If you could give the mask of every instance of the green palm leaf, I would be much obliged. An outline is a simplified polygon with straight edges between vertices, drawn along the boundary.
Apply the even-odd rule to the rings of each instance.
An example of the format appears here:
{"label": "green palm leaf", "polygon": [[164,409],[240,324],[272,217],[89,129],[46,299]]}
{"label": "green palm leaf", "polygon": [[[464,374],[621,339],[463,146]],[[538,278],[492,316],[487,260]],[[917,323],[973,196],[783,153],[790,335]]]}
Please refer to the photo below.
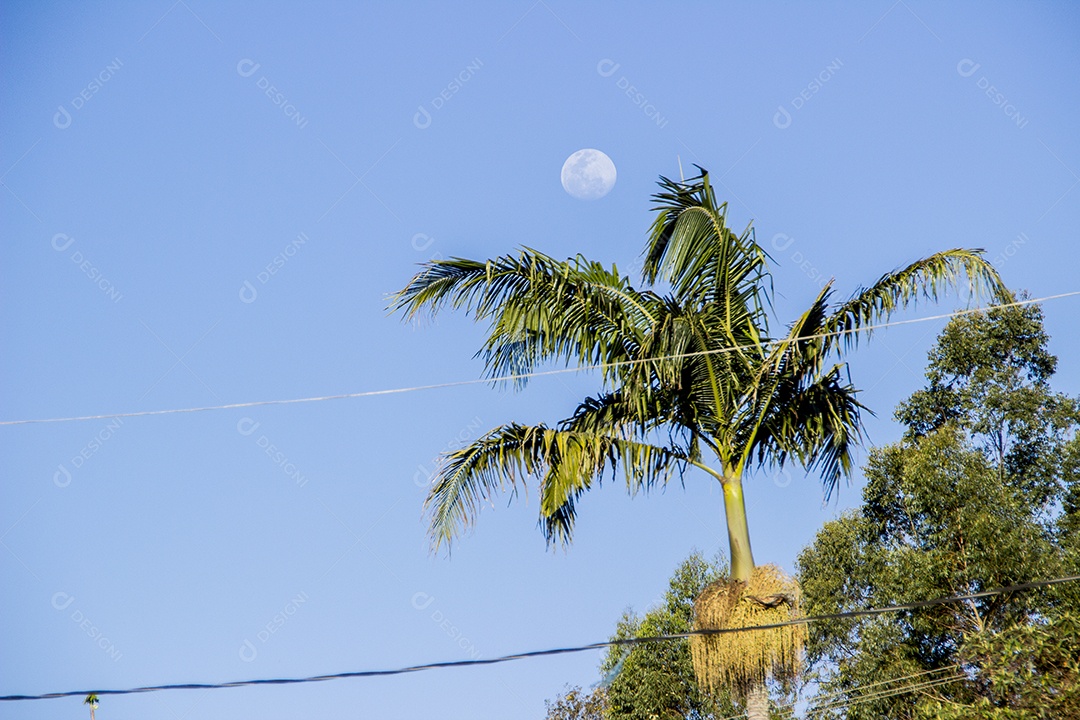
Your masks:
{"label": "green palm leaf", "polygon": [[654,195],[657,216],[652,226],[643,266],[643,278],[652,285],[661,280],[669,282],[680,305],[701,308],[710,304],[718,307],[722,321],[721,326],[735,345],[746,344],[742,333],[758,334],[767,328],[766,305],[768,301],[769,278],[766,252],[756,243],[751,226],[738,236],[726,224],[727,203],[717,205],[707,174],[702,170],[702,175],[688,183],[677,183],[662,177],[659,185],[666,191]]}
{"label": "green palm leaf", "polygon": [[674,472],[680,472],[685,459],[675,450],[602,433],[555,429],[542,425],[530,426],[510,424],[496,428],[466,447],[449,454],[430,491],[426,506],[431,518],[430,530],[436,549],[473,524],[482,505],[490,502],[496,494],[509,490],[514,493],[529,480],[539,481],[541,523],[549,542],[568,542],[571,536],[577,498],[595,482],[599,484],[606,472],[613,476],[621,464],[629,488],[634,491],[665,483]]}
{"label": "green palm leaf", "polygon": [[860,335],[870,336],[872,330],[869,326],[885,321],[895,311],[915,303],[920,297],[937,302],[942,292],[949,288],[961,288],[961,279],[966,277],[969,296],[973,298],[988,296],[1001,303],[1013,302],[1014,296],[1004,285],[991,264],[983,258],[984,250],[953,249],[937,253],[903,268],[884,275],[870,287],[858,289],[851,298],[833,311],[830,318],[821,325],[821,332],[841,333],[838,337],[825,339],[825,348],[832,348],[841,343],[848,348],[856,346]]}
{"label": "green palm leaf", "polygon": [[392,307],[412,317],[426,309],[433,314],[446,305],[467,310],[478,320],[490,320],[492,330],[482,351],[490,377],[529,373],[543,360],[575,361],[585,365],[621,363],[635,358],[642,339],[652,321],[651,309],[658,303],[654,295],[636,292],[613,266],[610,270],[580,257],[560,262],[527,247],[516,256],[505,256],[482,263],[458,258],[428,262],[404,290],[392,297]]}

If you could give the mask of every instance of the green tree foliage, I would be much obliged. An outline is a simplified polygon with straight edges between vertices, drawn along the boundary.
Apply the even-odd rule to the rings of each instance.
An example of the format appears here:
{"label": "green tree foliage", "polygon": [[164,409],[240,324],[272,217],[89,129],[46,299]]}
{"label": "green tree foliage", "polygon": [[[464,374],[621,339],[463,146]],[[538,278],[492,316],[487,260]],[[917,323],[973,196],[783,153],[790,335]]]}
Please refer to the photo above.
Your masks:
{"label": "green tree foliage", "polygon": [[588,693],[579,686],[568,687],[555,701],[545,701],[546,709],[546,720],[605,720],[608,706],[606,692],[601,688]]}
{"label": "green tree foliage", "polygon": [[[896,416],[907,427],[902,441],[870,452],[862,507],[826,524],[798,561],[807,613],[813,615],[961,594],[1075,573],[1080,474],[1080,403],[1049,389],[1057,360],[1049,353],[1040,310],[1032,306],[964,316],[949,323],[930,354],[927,386],[899,406]],[[1043,665],[1076,649],[1076,636],[1060,645],[1055,633],[1076,629],[1076,617],[1065,612],[1080,600],[1076,586],[1063,586],[873,617],[811,624],[808,651],[821,683],[816,717],[875,718],[955,717],[1042,718],[1017,709],[1033,698],[1047,704],[1058,691],[1027,681]],[[1076,672],[1064,670],[1061,675],[1045,676],[1065,694],[1075,693]],[[971,708],[982,708],[987,713],[966,715]]]}
{"label": "green tree foliage", "polygon": [[1080,614],[1064,611],[1047,621],[1015,626],[998,633],[984,633],[971,637],[961,650],[962,661],[974,668],[974,676],[980,690],[975,700],[969,703],[959,703],[938,699],[926,700],[920,709],[925,718],[939,720],[1058,720],[1064,718],[1080,718]]}
{"label": "green tree foliage", "polygon": [[[611,648],[601,667],[602,674],[614,676],[608,687],[610,710],[608,717],[613,720],[670,720],[727,716],[737,712],[728,696],[716,697],[700,688],[694,674],[687,640],[680,640]],[[613,639],[667,635],[687,632],[692,628],[694,600],[709,583],[727,575],[726,562],[709,563],[696,553],[680,564],[671,578],[662,602],[640,618],[628,611],[620,621]]]}
{"label": "green tree foliage", "polygon": [[[611,647],[599,668],[606,681],[589,695],[573,687],[553,702],[548,703],[548,720],[585,720],[597,716],[587,714],[589,710],[604,705],[603,717],[609,720],[671,720],[719,718],[739,714],[740,709],[727,694],[713,695],[700,688],[695,678],[687,640],[680,640]],[[719,560],[710,562],[694,552],[677,568],[661,601],[643,616],[627,611],[618,623],[611,640],[616,640],[682,633],[691,629],[694,600],[707,584],[727,575],[727,564]],[[580,714],[567,713],[568,708],[580,708]]]}

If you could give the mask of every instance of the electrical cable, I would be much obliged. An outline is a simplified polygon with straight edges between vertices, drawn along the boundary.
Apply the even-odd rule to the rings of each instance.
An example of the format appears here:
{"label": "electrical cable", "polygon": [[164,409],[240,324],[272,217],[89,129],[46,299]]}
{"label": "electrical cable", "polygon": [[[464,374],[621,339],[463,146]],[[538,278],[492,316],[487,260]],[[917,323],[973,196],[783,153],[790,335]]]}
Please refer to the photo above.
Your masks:
{"label": "electrical cable", "polygon": [[[807,719],[823,711],[852,705],[871,699],[881,699],[919,690],[929,687],[954,682],[965,677],[962,673],[944,678],[933,678],[899,687],[878,689],[872,693],[857,694],[873,687],[888,685],[915,678],[947,671],[956,671],[961,667],[957,664],[856,686],[850,689],[822,694],[814,697],[815,704],[807,709]],[[788,712],[794,709],[798,702],[776,705],[775,709],[782,712]],[[715,720],[740,720],[747,717],[746,712],[717,719]]]}
{"label": "electrical cable", "polygon": [[966,673],[960,672],[955,674],[942,677],[932,678],[900,687],[886,688],[862,694],[858,694],[862,688],[852,688],[850,696],[842,700],[838,700],[819,705],[815,705],[808,710],[808,718],[826,711],[845,707],[872,700],[881,700],[960,681],[967,677]]}
{"label": "electrical cable", "polygon": [[[817,704],[808,709],[808,713],[819,712],[823,709],[829,709],[838,705],[847,704],[849,699],[854,698],[861,699],[877,693],[885,692],[888,688],[882,688],[878,686],[891,685],[899,682],[950,671],[959,671],[962,667],[958,664],[941,667],[892,678],[859,685],[854,687],[830,692],[815,696],[813,699]],[[872,693],[865,692],[874,687],[880,688]]]}
{"label": "electrical cable", "polygon": [[[382,396],[491,383],[523,380],[532,378],[626,366],[657,361],[678,359],[740,351],[758,346],[747,345],[621,361],[477,379],[313,397],[257,401],[208,406],[36,419],[8,420],[0,421],[1,426],[75,422],[165,415],[304,403]],[[1011,307],[1017,307],[1080,295],[1080,290],[981,308],[971,308],[938,315],[881,323],[862,327],[768,341],[761,344],[766,346],[777,345],[797,340],[803,341],[872,331],[891,327],[946,319]]]}
{"label": "electrical cable", "polygon": [[1025,583],[979,592],[881,607],[799,618],[783,622],[764,625],[717,629],[703,629],[667,635],[612,640],[579,646],[525,652],[493,658],[438,662],[393,669],[347,672],[296,678],[261,679],[220,683],[195,683],[167,684],[126,689],[64,691],[30,695],[0,695],[0,701],[40,700],[95,695],[125,695],[169,690],[218,689],[251,686],[300,684],[341,679],[397,675],[433,669],[499,664],[513,660],[568,654],[611,647],[683,639],[698,635],[715,635],[773,629],[800,624],[858,617],[871,616],[969,600],[1050,586],[1080,580],[1078,575]]}

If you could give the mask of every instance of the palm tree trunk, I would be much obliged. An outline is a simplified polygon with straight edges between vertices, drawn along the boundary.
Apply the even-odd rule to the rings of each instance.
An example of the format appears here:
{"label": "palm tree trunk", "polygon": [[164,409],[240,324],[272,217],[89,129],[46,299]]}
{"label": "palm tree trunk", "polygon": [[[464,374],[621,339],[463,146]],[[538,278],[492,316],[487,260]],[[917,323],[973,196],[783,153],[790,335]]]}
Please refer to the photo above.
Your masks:
{"label": "palm tree trunk", "polygon": [[[723,483],[724,505],[728,530],[731,564],[730,579],[749,582],[754,568],[754,564],[750,542],[748,526],[740,476],[725,474]],[[748,691],[746,697],[746,709],[748,720],[769,720],[767,686],[762,683],[752,686]]]}
{"label": "palm tree trunk", "polygon": [[727,528],[728,528],[731,569],[731,578],[745,582],[749,581],[754,568],[744,500],[740,476],[725,474],[722,483]]}
{"label": "palm tree trunk", "polygon": [[769,709],[767,686],[763,683],[751,688],[747,694],[746,709],[748,720],[769,720]]}

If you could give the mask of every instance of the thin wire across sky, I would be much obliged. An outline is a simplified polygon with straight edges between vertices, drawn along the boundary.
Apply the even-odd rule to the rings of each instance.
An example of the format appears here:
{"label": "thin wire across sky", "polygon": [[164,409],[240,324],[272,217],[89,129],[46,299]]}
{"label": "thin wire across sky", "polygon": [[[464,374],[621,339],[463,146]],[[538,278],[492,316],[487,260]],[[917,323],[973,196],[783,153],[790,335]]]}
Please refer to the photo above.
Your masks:
{"label": "thin wire across sky", "polygon": [[[265,406],[309,403],[400,394],[473,385],[504,382],[617,367],[662,360],[720,354],[748,349],[755,346],[745,345],[710,350],[591,365],[578,366],[510,375],[388,389],[312,397],[256,401],[209,406],[48,418],[0,421],[0,426],[77,422],[107,419],[140,417],[204,412]],[[1072,291],[1054,295],[979,308],[970,308],[937,315],[887,322],[853,329],[814,334],[791,339],[772,340],[762,344],[768,346],[781,344],[795,340],[810,340],[850,334],[864,333],[891,327],[947,319],[1012,307],[1026,306],[1080,295],[1080,291]]]}
{"label": "thin wire across sky", "polygon": [[304,684],[334,680],[398,675],[435,669],[492,665],[522,659],[568,654],[619,646],[626,646],[682,639],[697,635],[720,635],[773,629],[792,625],[885,614],[1030,590],[1080,580],[1080,576],[1068,576],[1019,584],[975,593],[915,601],[896,605],[799,618],[779,623],[718,629],[702,629],[668,635],[618,639],[578,646],[524,652],[492,658],[451,661],[415,665],[394,669],[345,672],[299,678],[281,678],[238,681],[222,683],[181,683],[108,690],[101,689],[53,692],[36,695],[14,695],[0,696],[0,701],[30,701],[94,695],[126,695],[175,690],[204,690],[256,686]]}

